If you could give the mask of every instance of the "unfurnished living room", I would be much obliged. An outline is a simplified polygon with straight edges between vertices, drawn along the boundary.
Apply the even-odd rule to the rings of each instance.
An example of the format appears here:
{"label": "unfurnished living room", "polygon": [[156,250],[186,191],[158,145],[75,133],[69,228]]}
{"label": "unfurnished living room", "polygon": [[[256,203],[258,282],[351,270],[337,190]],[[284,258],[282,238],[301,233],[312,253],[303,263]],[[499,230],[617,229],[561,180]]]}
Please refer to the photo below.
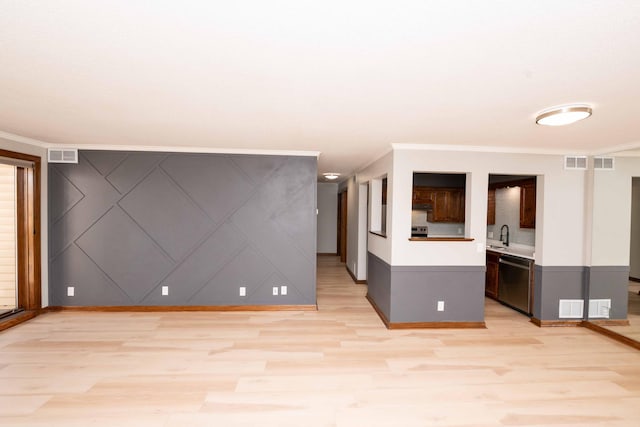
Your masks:
{"label": "unfurnished living room", "polygon": [[628,0],[442,1],[145,1],[0,0],[0,381],[0,426],[368,426],[600,426],[637,427],[640,423],[640,125],[640,2]]}

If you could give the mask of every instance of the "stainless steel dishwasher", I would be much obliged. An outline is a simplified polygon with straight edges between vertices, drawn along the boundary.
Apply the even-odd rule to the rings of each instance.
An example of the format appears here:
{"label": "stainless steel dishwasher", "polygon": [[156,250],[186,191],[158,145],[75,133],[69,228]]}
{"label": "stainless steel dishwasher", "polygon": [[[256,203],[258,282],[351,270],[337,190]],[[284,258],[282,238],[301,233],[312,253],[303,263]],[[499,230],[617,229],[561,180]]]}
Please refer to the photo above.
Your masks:
{"label": "stainless steel dishwasher", "polygon": [[523,258],[506,255],[501,255],[499,261],[498,300],[503,303],[516,309],[528,315],[531,315],[530,304],[530,277],[532,261]]}

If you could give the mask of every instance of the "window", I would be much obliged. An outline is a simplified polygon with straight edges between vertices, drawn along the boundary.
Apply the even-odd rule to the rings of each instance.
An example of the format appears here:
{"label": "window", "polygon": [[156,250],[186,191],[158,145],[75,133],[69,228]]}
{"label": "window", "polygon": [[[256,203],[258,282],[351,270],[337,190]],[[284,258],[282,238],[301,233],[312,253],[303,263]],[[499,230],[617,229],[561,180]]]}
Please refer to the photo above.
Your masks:
{"label": "window", "polygon": [[463,173],[445,173],[413,172],[411,235],[414,237],[433,237],[464,238],[466,221],[466,181],[467,175]]}
{"label": "window", "polygon": [[387,228],[387,177],[386,176],[371,180],[370,188],[371,192],[371,209],[370,216],[371,232],[382,236],[386,236]]}

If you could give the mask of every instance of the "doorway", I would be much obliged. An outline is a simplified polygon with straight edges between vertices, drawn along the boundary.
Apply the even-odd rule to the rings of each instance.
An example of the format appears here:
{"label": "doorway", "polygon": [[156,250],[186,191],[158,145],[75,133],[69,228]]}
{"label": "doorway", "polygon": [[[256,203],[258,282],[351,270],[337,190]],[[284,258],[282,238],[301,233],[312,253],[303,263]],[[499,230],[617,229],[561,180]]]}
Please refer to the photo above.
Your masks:
{"label": "doorway", "polygon": [[338,194],[338,204],[337,235],[337,246],[338,254],[340,257],[340,262],[345,263],[347,258],[347,192],[346,190]]}
{"label": "doorway", "polygon": [[0,185],[2,193],[0,197],[0,228],[2,236],[0,240],[0,317],[4,318],[25,310],[36,311],[41,308],[40,218],[40,157],[0,149]]}

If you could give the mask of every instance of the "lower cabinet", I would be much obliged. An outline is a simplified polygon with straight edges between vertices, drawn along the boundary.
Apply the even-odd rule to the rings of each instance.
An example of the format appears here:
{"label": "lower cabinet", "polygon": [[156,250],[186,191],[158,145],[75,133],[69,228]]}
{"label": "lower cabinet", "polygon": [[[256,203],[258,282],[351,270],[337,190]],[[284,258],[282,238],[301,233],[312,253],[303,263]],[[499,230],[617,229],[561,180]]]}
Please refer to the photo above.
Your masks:
{"label": "lower cabinet", "polygon": [[485,295],[494,299],[498,299],[498,275],[500,254],[494,252],[486,251],[486,267],[485,290]]}

